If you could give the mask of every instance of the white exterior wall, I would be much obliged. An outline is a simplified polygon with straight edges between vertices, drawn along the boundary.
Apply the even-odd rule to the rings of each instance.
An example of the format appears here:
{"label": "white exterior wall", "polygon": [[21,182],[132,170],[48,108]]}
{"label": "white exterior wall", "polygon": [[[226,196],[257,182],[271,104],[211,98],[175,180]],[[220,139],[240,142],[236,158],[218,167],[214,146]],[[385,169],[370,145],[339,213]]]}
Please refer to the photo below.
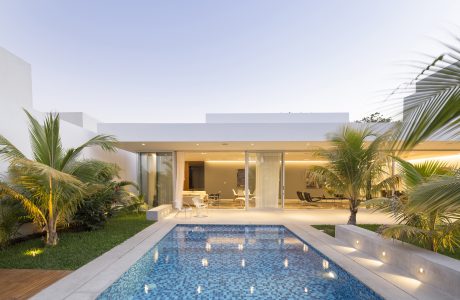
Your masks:
{"label": "white exterior wall", "polygon": [[238,123],[242,124],[255,123],[269,123],[273,124],[278,123],[349,123],[349,113],[343,113],[210,113],[206,114],[206,123]]}
{"label": "white exterior wall", "polygon": [[[29,158],[31,154],[28,131],[28,123],[26,115],[22,109],[25,108],[38,119],[42,119],[44,114],[33,109],[32,102],[32,93],[31,68],[29,64],[0,47],[0,134],[4,136]],[[121,168],[121,179],[137,182],[137,155],[133,153],[122,150],[120,150],[115,153],[108,153],[99,149],[88,149],[83,153],[83,157],[99,159],[104,161],[117,163]],[[65,148],[77,146],[97,134],[95,132],[61,120],[61,136],[63,144]],[[83,116],[83,124],[89,124],[88,127],[97,128],[91,118]],[[0,164],[0,173],[6,172],[7,165],[3,160]]]}

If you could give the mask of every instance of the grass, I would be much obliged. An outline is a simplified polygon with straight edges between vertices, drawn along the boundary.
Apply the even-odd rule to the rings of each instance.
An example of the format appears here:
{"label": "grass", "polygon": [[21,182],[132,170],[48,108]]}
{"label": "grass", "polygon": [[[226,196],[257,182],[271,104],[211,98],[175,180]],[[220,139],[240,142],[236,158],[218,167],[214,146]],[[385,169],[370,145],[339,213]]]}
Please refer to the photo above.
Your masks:
{"label": "grass", "polygon": [[0,268],[16,268],[21,269],[25,268],[36,269],[61,269],[74,270],[78,268],[111,249],[143,229],[152,224],[152,221],[146,220],[145,213],[133,213],[129,214],[121,215],[109,219],[104,228],[95,231],[75,232],[63,232],[59,234],[59,244],[54,247],[45,247],[41,238],[36,238],[12,245],[3,250],[0,250]]}
{"label": "grass", "polygon": [[[335,237],[335,225],[313,225],[311,226],[315,228],[322,231],[327,234],[333,237]],[[460,260],[460,248],[456,248],[454,253],[453,253],[449,251],[440,251],[437,253],[447,256]],[[371,231],[376,232],[381,225],[382,224],[359,224],[355,226],[357,226]],[[418,247],[425,248],[419,242],[415,241],[409,241],[409,243]]]}

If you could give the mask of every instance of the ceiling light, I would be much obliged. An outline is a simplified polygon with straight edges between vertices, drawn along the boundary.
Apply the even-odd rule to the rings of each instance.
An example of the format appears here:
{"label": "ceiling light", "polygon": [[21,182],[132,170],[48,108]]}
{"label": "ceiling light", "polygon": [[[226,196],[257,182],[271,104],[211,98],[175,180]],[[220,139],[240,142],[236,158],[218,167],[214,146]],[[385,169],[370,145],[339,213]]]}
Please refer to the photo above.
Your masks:
{"label": "ceiling light", "polygon": [[147,144],[143,143],[140,145],[144,146]]}

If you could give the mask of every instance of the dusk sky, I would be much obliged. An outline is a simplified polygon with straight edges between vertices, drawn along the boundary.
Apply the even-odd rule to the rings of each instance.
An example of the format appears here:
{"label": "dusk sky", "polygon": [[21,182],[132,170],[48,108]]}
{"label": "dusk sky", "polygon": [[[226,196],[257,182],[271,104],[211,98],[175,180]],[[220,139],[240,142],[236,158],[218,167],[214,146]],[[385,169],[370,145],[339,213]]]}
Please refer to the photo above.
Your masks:
{"label": "dusk sky", "polygon": [[419,53],[438,55],[444,50],[435,40],[449,40],[448,31],[458,33],[460,1],[427,1],[417,0],[355,1],[271,1],[267,0],[195,1],[38,1],[0,0],[0,45],[31,64],[32,70],[34,105],[40,111],[83,111],[103,122],[202,122],[206,112],[350,112],[352,121],[383,108],[380,91],[395,87],[402,81],[401,73],[406,74],[410,70],[399,63],[422,57]]}

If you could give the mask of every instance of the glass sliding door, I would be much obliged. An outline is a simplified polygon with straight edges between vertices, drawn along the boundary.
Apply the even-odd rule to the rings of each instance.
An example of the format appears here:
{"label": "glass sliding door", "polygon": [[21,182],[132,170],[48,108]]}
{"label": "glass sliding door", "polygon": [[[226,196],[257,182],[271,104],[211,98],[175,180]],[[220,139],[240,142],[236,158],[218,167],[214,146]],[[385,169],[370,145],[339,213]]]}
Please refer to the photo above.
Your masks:
{"label": "glass sliding door", "polygon": [[282,190],[283,186],[282,173],[282,161],[283,157],[281,152],[248,152],[248,188],[246,189],[248,205],[249,208],[282,208]]}
{"label": "glass sliding door", "polygon": [[173,196],[173,156],[171,152],[158,152],[154,153],[140,153],[140,187],[142,195],[144,195],[145,200],[149,207],[153,207],[165,204],[172,204]]}

